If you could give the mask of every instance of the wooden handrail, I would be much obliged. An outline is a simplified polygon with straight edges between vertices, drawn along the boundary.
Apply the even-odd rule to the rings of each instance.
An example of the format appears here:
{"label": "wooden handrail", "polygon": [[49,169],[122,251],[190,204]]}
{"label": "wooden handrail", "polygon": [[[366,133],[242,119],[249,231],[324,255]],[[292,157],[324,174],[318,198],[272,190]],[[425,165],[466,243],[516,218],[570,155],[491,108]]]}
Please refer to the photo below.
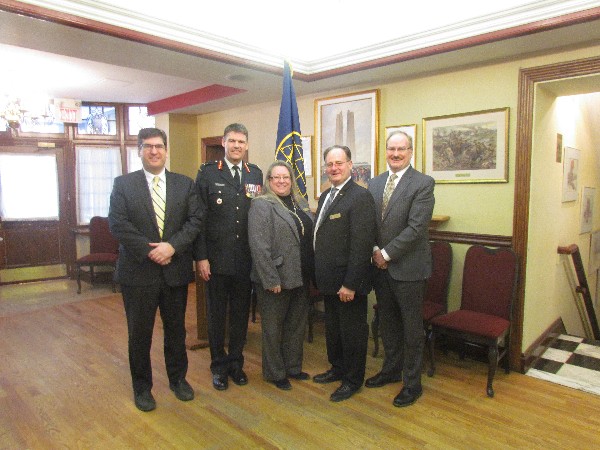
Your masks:
{"label": "wooden handrail", "polygon": [[592,330],[593,336],[595,340],[600,340],[600,331],[588,285],[584,267],[582,261],[579,249],[575,243],[568,246],[558,247],[557,252],[560,254],[571,255],[572,257],[579,284],[576,289],[578,293],[582,294],[586,311]]}

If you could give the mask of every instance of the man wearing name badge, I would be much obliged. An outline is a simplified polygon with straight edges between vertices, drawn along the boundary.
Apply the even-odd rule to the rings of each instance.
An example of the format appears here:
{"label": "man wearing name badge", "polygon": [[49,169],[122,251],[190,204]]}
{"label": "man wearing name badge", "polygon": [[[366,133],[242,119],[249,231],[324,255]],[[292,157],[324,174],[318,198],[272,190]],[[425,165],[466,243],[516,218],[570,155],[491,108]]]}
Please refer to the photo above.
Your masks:
{"label": "man wearing name badge", "polygon": [[119,241],[119,256],[115,273],[116,281],[120,282],[124,302],[128,331],[129,360],[136,407],[142,411],[151,411],[157,406],[151,391],[153,385],[150,352],[156,312],[159,308],[164,330],[164,356],[170,388],[179,400],[188,401],[194,399],[194,391],[185,379],[188,367],[188,362],[185,344],[185,313],[187,304],[188,284],[194,280],[192,250],[202,220],[192,178],[165,170],[167,155],[167,138],[164,131],[156,128],[143,128],[138,135],[139,155],[142,161],[143,169],[116,178],[110,200],[109,221],[111,232]]}
{"label": "man wearing name badge", "polygon": [[[228,376],[237,385],[247,385],[248,379],[243,369],[244,360],[243,351],[246,339],[251,298],[251,255],[248,239],[248,215],[251,199],[261,193],[263,176],[261,170],[255,165],[242,161],[248,149],[248,131],[244,125],[235,123],[225,127],[222,144],[225,149],[225,159],[204,163],[199,169],[196,180],[196,188],[203,217],[202,227],[195,244],[194,256],[197,272],[207,284],[207,305],[208,337],[211,356],[211,368],[213,387],[218,390],[228,389]],[[227,317],[229,311],[229,326],[226,334]],[[225,340],[227,333],[229,341],[226,351]]]}
{"label": "man wearing name badge", "polygon": [[410,163],[413,151],[412,138],[402,131],[396,131],[391,133],[386,142],[386,157],[390,170],[370,180],[368,188],[375,200],[377,216],[377,245],[373,251],[373,263],[378,269],[375,276],[375,286],[382,339],[385,355],[381,372],[366,380],[365,387],[375,388],[403,380],[403,386],[393,402],[394,406],[401,407],[412,405],[422,394],[421,375],[424,341],[422,310],[425,281],[431,274],[432,264],[428,230],[434,207],[434,179],[411,168]]}
{"label": "man wearing name badge", "polygon": [[327,356],[332,368],[312,378],[315,383],[329,383],[341,381],[340,386],[330,395],[330,400],[336,402],[348,399],[361,388],[364,380],[368,340],[367,295],[371,289],[371,258],[376,233],[375,210],[373,199],[367,190],[353,181],[351,177],[352,170],[351,151],[347,146],[335,145],[324,150],[326,172],[332,187],[321,194],[317,211],[317,218],[314,243],[316,284],[325,301],[325,325]]}

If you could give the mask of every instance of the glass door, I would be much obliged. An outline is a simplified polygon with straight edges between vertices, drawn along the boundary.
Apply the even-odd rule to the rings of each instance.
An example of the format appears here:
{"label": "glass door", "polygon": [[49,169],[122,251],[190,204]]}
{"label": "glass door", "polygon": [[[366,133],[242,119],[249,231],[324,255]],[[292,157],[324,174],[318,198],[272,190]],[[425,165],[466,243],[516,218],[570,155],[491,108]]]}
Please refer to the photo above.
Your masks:
{"label": "glass door", "polygon": [[13,147],[0,146],[0,238],[0,284],[64,277],[67,277],[67,251],[68,223],[65,212],[61,206],[66,204],[64,181],[64,152],[62,148]]}

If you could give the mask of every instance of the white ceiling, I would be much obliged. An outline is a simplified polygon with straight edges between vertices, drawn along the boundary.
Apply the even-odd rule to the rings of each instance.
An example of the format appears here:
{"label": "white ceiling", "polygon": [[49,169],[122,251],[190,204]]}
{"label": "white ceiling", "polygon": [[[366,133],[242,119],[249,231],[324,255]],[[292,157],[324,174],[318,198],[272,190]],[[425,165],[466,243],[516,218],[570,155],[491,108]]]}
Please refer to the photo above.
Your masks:
{"label": "white ceiling", "polygon": [[[599,21],[586,22],[514,38],[387,64],[370,64],[388,57],[534,22],[559,17],[600,6],[600,1],[562,0],[483,2],[456,0],[452,2],[423,0],[406,4],[388,0],[357,1],[353,0],[303,0],[295,11],[276,1],[191,2],[183,0],[157,1],[142,0],[68,1],[22,1],[21,2],[155,36],[217,53],[215,57],[209,58],[123,39],[0,10],[0,60],[9,62],[0,73],[0,91],[36,93],[57,97],[97,101],[148,103],[218,84],[246,90],[239,94],[182,108],[178,112],[197,114],[265,101],[278,100],[281,94],[281,68],[284,57],[291,61],[297,74],[305,74],[304,80],[296,78],[294,84],[298,95],[388,82],[454,67],[465,67],[548,50],[600,42]],[[0,9],[16,2],[0,1]]]}

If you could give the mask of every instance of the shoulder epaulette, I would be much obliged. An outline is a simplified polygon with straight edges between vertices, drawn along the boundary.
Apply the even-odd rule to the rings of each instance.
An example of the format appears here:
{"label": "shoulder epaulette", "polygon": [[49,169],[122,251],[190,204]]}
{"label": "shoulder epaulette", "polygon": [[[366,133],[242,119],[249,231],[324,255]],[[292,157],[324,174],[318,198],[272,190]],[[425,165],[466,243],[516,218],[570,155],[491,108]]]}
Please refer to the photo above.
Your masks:
{"label": "shoulder epaulette", "polygon": [[249,163],[243,163],[249,167],[256,169],[261,170],[260,167],[255,164],[251,163],[247,162]]}

